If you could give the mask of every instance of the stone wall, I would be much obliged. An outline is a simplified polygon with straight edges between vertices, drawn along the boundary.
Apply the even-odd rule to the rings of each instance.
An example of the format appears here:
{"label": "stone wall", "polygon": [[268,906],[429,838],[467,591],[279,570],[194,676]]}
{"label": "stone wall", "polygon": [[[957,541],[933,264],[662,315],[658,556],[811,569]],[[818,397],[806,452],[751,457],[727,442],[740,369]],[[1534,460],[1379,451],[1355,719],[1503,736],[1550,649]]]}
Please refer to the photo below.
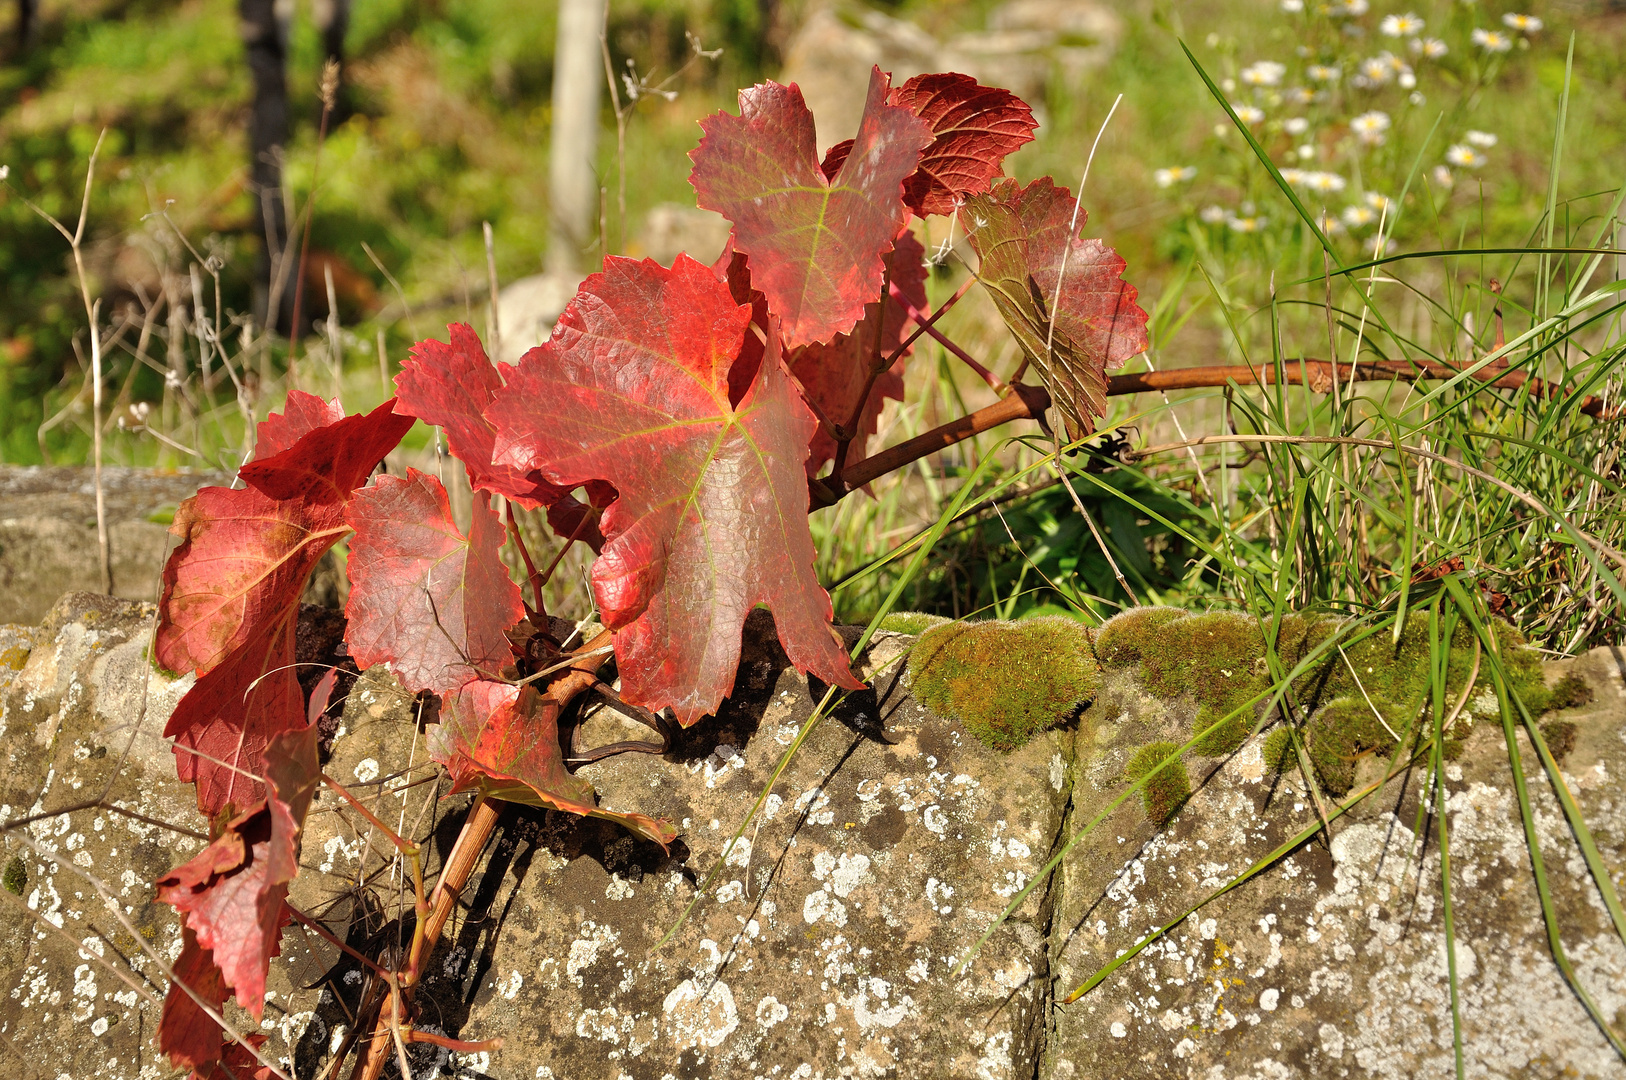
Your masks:
{"label": "stone wall", "polygon": [[[1395,784],[1264,874],[1197,913],[1075,1005],[1056,1004],[1093,971],[1316,819],[1298,774],[1269,772],[1256,744],[1192,770],[1194,794],[1165,829],[1153,829],[1134,799],[1106,817],[960,975],[958,960],[1059,845],[1121,793],[1127,755],[1159,731],[1189,723],[1190,702],[1152,699],[1131,678],[1115,674],[1078,720],[1002,755],[920,706],[894,678],[910,638],[882,634],[865,660],[877,686],[813,731],[716,884],[672,942],[657,950],[822,693],[788,667],[760,614],[749,625],[737,692],[719,715],[684,733],[667,756],[625,755],[584,767],[607,806],[670,816],[682,832],[669,854],[606,823],[511,807],[427,973],[420,1025],[466,1040],[505,1038],[502,1049],[473,1055],[417,1046],[413,1075],[522,1078],[1165,1077],[1451,1076],[1451,1049],[1435,829],[1418,818],[1420,771]],[[197,850],[197,838],[93,808],[39,821],[0,839],[18,894],[0,895],[0,1039],[42,1077],[168,1077],[150,1044],[164,981],[147,949],[169,959],[180,943],[171,910],[152,902],[151,879]],[[205,831],[158,732],[184,688],[145,666],[151,606],[68,596],[36,627],[0,627],[0,820],[106,796],[131,812]],[[1447,805],[1469,1076],[1626,1076],[1625,1068],[1557,975],[1539,917],[1499,725],[1481,723],[1449,770]],[[379,670],[355,683],[324,767],[428,847],[432,872],[468,807],[427,769],[418,705]],[[388,948],[411,904],[384,845],[325,794],[314,807],[291,900],[360,949]],[[320,1075],[370,980],[334,948],[290,927],[259,1028],[300,1077]],[[1626,819],[1614,778],[1626,769],[1626,654],[1604,649],[1547,670],[1583,676],[1593,701],[1560,715],[1576,727],[1563,767],[1611,869],[1626,865]],[[1530,782],[1568,953],[1608,1017],[1626,1005],[1626,963],[1550,792],[1535,774]],[[583,747],[638,736],[603,709],[577,735]],[[134,975],[130,988],[89,955]]]}

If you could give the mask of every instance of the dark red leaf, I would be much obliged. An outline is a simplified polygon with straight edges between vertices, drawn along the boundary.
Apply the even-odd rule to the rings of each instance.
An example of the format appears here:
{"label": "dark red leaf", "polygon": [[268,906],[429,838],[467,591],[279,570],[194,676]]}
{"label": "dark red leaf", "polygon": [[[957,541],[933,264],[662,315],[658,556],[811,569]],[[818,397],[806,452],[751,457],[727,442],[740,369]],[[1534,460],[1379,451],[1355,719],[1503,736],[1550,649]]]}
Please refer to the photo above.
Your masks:
{"label": "dark red leaf", "polygon": [[497,429],[496,460],[524,469],[539,468],[561,486],[606,479],[621,493],[602,518],[607,543],[592,572],[604,624],[613,630],[625,697],[654,710],[668,705],[686,725],[712,712],[733,687],[744,618],[758,602],[770,605],[789,659],[829,683],[858,687],[830,622],[832,605],[813,572],[815,554],[807,522],[808,494],[803,464],[816,421],[789,384],[778,354],[777,335],[737,408],[729,399],[729,372],[739,355],[751,314],[706,267],[680,255],[670,270],[654,262],[610,257],[567,308],[550,342],[530,352],[487,412]]}
{"label": "dark red leaf", "polygon": [[[1080,240],[1072,228],[1073,194],[1044,177],[1023,188],[1014,179],[1001,182],[986,194],[970,196],[960,212],[960,222],[980,260],[978,274],[1026,355],[1040,373],[1064,419],[1068,437],[1075,439],[1094,430],[1093,418],[1105,415],[1106,371],[1148,348],[1147,315],[1136,303],[1137,289],[1121,280],[1125,260],[1098,240]],[[1087,216],[1080,210],[1078,220],[1081,226]]]}
{"label": "dark red leaf", "polygon": [[[882,306],[878,301],[867,305],[865,317],[850,334],[838,336],[830,345],[807,345],[790,353],[790,369],[811,399],[833,424],[845,425],[851,418],[877,353],[877,322]],[[855,464],[866,456],[867,439],[876,433],[884,399],[904,400],[903,373],[906,351],[875,382],[861,412],[856,437],[849,448],[846,464]],[[907,230],[901,233],[887,259],[891,281],[918,310],[926,308],[924,248]],[[898,299],[888,296],[878,344],[881,360],[897,350],[909,330],[908,314]],[[810,477],[835,456],[836,444],[821,426],[812,437],[806,468]]]}
{"label": "dark red leaf", "polygon": [[306,814],[320,778],[314,726],[283,733],[271,741],[264,756],[270,786],[265,800],[233,819],[207,848],[157,881],[159,899],[177,908],[200,948],[209,951],[222,983],[233,990],[239,1004],[258,1020],[262,1014],[269,961],[277,953],[281,929],[288,917],[284,905],[288,884],[298,871],[299,839]]}
{"label": "dark red leaf", "polygon": [[641,814],[616,812],[598,808],[592,785],[566,770],[557,727],[558,704],[540,695],[533,686],[520,687],[491,681],[472,681],[442,701],[439,724],[428,732],[431,755],[448,768],[454,779],[454,790],[477,788],[494,797],[615,821],[667,848],[677,834],[671,824]]}
{"label": "dark red leaf", "polygon": [[282,414],[272,412],[258,426],[254,450],[256,459],[268,458],[288,449],[304,435],[317,428],[336,423],[344,418],[345,414],[338,401],[328,402],[315,395],[296,390],[289,390]]}
{"label": "dark red leaf", "polygon": [[356,414],[308,431],[285,450],[270,456],[260,456],[239,470],[240,480],[272,498],[318,504],[341,503],[364,482],[378,463],[397,445],[413,424],[411,417],[396,414],[392,398],[368,414]]}
{"label": "dark red leaf", "polygon": [[[253,1053],[240,1043],[232,1041],[225,1045],[220,1061],[206,1071],[194,1071],[188,1080],[271,1080],[274,1074],[270,1067],[261,1065]],[[262,1048],[269,1038],[265,1035],[256,1033],[244,1035],[244,1040],[256,1048]]]}
{"label": "dark red leaf", "polygon": [[839,172],[850,154],[855,143],[854,139],[847,139],[833,145],[827,150],[824,158],[820,165],[820,171],[827,180],[833,180]]}
{"label": "dark red leaf", "polygon": [[383,475],[351,500],[345,518],[353,530],[346,638],[351,655],[361,668],[384,662],[407,689],[446,695],[483,672],[495,674],[513,660],[505,631],[525,617],[521,595],[498,556],[507,532],[491,508],[488,492],[475,493],[469,536],[463,536],[453,521],[446,491],[437,479],[410,468],[406,479]]}
{"label": "dark red leaf", "polygon": [[828,340],[852,329],[869,301],[878,296],[883,272],[882,258],[908,215],[901,197],[902,180],[915,170],[921,150],[932,140],[928,126],[908,110],[886,104],[888,78],[877,69],[872,72],[868,98],[855,143],[857,152],[847,158],[833,180],[824,177],[816,151],[813,118],[796,87],[767,82],[739,93],[740,117],[720,112],[700,122],[705,135],[691,157],[695,163],[691,178],[700,206],[720,212],[734,222],[734,248],[748,256],[755,286],[765,294],[770,310],[780,318],[787,347]]}
{"label": "dark red leaf", "polygon": [[514,370],[509,365],[493,366],[474,331],[464,323],[448,325],[450,343],[430,339],[416,343],[395,380],[400,411],[445,429],[449,451],[466,465],[473,488],[499,493],[530,509],[551,505],[567,493],[546,481],[535,469],[525,472],[492,463],[494,432],[483,413],[504,383],[504,373]]}
{"label": "dark red leaf", "polygon": [[994,178],[1000,175],[1004,158],[1032,140],[1037,124],[1028,105],[1006,90],[982,86],[967,74],[918,74],[890,92],[888,103],[909,109],[930,125],[934,139],[921,155],[918,168],[904,183],[904,201],[919,215],[953,214],[965,196],[987,191]]}
{"label": "dark red leaf", "polygon": [[204,1073],[221,1059],[225,1034],[221,1028],[179,984],[184,984],[218,1013],[230,993],[210,952],[199,945],[194,934],[182,924],[182,951],[172,967],[173,979],[164,1003],[157,1034],[159,1049],[178,1067],[188,1067]]}

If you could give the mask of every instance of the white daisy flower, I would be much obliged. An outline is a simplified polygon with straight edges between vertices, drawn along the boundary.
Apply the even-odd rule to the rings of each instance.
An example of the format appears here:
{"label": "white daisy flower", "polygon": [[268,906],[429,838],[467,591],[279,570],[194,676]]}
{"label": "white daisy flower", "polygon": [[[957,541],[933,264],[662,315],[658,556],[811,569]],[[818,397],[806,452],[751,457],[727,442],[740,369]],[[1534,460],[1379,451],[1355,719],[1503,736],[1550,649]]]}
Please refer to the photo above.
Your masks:
{"label": "white daisy flower", "polygon": [[1400,71],[1397,81],[1399,86],[1403,89],[1410,90],[1415,88],[1417,80],[1412,70],[1409,66]]}
{"label": "white daisy flower", "polygon": [[1217,205],[1208,205],[1198,212],[1198,218],[1206,224],[1216,224],[1223,223],[1230,215],[1230,211]]}
{"label": "white daisy flower", "polygon": [[1389,54],[1385,54],[1363,60],[1359,67],[1360,76],[1366,80],[1366,84],[1375,86],[1385,84],[1394,76],[1395,72],[1389,61]]}
{"label": "white daisy flower", "polygon": [[1248,104],[1240,104],[1232,106],[1237,118],[1247,125],[1252,126],[1261,122],[1266,118],[1263,110]]}
{"label": "white daisy flower", "polygon": [[1291,87],[1282,92],[1284,102],[1293,105],[1306,105],[1313,101],[1315,96],[1312,91],[1304,87]]}
{"label": "white daisy flower", "polygon": [[1473,146],[1485,149],[1493,147],[1498,143],[1498,136],[1492,133],[1475,130],[1468,130],[1465,137],[1467,142]]}
{"label": "white daisy flower", "polygon": [[1284,13],[1293,14],[1301,13],[1304,9],[1304,5],[1303,0],[1281,0],[1280,8]]}
{"label": "white daisy flower", "polygon": [[1380,31],[1385,35],[1391,37],[1411,37],[1421,32],[1424,27],[1424,20],[1412,12],[1401,15],[1393,14],[1385,16],[1380,25]]}
{"label": "white daisy flower", "polygon": [[1297,136],[1302,134],[1309,129],[1309,122],[1307,118],[1301,117],[1295,117],[1287,119],[1283,123],[1283,129],[1290,134]]}
{"label": "white daisy flower", "polygon": [[1183,167],[1161,168],[1154,171],[1154,182],[1160,188],[1167,188],[1177,183],[1192,180],[1197,174],[1196,167],[1187,166]]}
{"label": "white daisy flower", "polygon": [[1505,26],[1522,33],[1534,33],[1542,30],[1544,23],[1540,18],[1526,14],[1508,13],[1502,16],[1502,21]]}
{"label": "white daisy flower", "polygon": [[1313,160],[1317,155],[1317,151],[1315,146],[1308,144],[1297,147],[1297,155],[1300,160],[1305,161]]}
{"label": "white daisy flower", "polygon": [[1393,204],[1392,200],[1388,197],[1375,192],[1369,192],[1364,195],[1364,200],[1367,205],[1373,209],[1381,212],[1391,208]]}
{"label": "white daisy flower", "polygon": [[1311,190],[1322,193],[1334,193],[1343,191],[1347,185],[1345,179],[1339,175],[1327,172],[1316,171],[1305,174],[1305,186]]}
{"label": "white daisy flower", "polygon": [[1426,38],[1422,39],[1414,38],[1410,43],[1411,52],[1426,59],[1437,59],[1448,54],[1449,49],[1445,42],[1437,38]]}
{"label": "white daisy flower", "polygon": [[1226,223],[1232,230],[1242,233],[1255,233],[1259,231],[1268,223],[1268,219],[1262,216],[1248,217],[1233,217],[1228,218]]}
{"label": "white daisy flower", "polygon": [[1337,217],[1330,214],[1325,214],[1318,223],[1323,233],[1330,236],[1339,234],[1344,231],[1344,226]]}
{"label": "white daisy flower", "polygon": [[1371,224],[1377,220],[1377,214],[1371,208],[1363,205],[1352,205],[1345,208],[1341,215],[1343,223],[1351,228],[1360,228]]}
{"label": "white daisy flower", "polygon": [[1342,70],[1336,66],[1318,64],[1309,66],[1307,73],[1309,78],[1318,82],[1334,82],[1338,80]]}
{"label": "white daisy flower", "polygon": [[1345,0],[1342,4],[1335,8],[1334,13],[1350,17],[1358,17],[1366,14],[1369,10],[1369,0]]}
{"label": "white daisy flower", "polygon": [[1261,60],[1241,70],[1241,78],[1244,83],[1251,86],[1276,86],[1286,73],[1286,65],[1273,61]]}
{"label": "white daisy flower", "polygon": [[1379,145],[1384,141],[1385,133],[1391,126],[1390,117],[1382,111],[1372,110],[1361,114],[1353,118],[1350,123],[1351,128],[1364,144]]}
{"label": "white daisy flower", "polygon": [[1501,53],[1509,51],[1512,46],[1512,40],[1506,35],[1498,31],[1481,28],[1475,28],[1471,34],[1471,39],[1474,44],[1492,53]]}
{"label": "white daisy flower", "polygon": [[1425,103],[1426,99],[1422,92],[1414,91],[1408,95],[1408,100],[1412,105],[1419,106]]}
{"label": "white daisy flower", "polygon": [[1487,159],[1468,145],[1457,144],[1450,147],[1446,154],[1446,159],[1449,163],[1460,167],[1475,168],[1483,165]]}
{"label": "white daisy flower", "polygon": [[1304,170],[1293,168],[1288,168],[1280,170],[1283,180],[1291,186],[1297,186],[1304,181],[1306,174]]}
{"label": "white daisy flower", "polygon": [[1435,183],[1442,188],[1449,189],[1454,186],[1454,177],[1449,168],[1443,165],[1436,165],[1432,171],[1432,176]]}
{"label": "white daisy flower", "polygon": [[0,181],[5,181],[9,176],[9,165],[0,165]]}

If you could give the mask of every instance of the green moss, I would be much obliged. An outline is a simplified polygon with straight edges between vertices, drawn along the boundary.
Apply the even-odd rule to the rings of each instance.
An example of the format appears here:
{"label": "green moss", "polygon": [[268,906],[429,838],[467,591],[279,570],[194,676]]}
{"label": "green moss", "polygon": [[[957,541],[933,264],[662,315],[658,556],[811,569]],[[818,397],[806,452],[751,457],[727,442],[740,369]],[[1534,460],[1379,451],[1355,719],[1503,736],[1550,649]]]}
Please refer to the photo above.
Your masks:
{"label": "green moss", "polygon": [[1097,641],[1097,651],[1106,667],[1138,665],[1141,681],[1148,691],[1162,698],[1192,697],[1199,706],[1192,730],[1200,732],[1236,712],[1219,727],[1200,738],[1191,750],[1206,756],[1225,756],[1240,747],[1254,726],[1256,710],[1242,707],[1270,684],[1262,634],[1256,621],[1248,616],[1221,611],[1192,616],[1173,608],[1128,611],[1104,624]]}
{"label": "green moss", "polygon": [[[1190,794],[1190,784],[1184,761],[1177,761],[1156,772],[1141,790],[1146,816],[1153,824],[1164,825]],[[1125,767],[1125,778],[1132,783],[1138,782],[1149,775],[1178,751],[1179,745],[1171,742],[1155,742],[1139,748]]]}
{"label": "green moss", "polygon": [[4,870],[0,874],[0,884],[8,891],[17,896],[21,896],[27,884],[28,876],[25,863],[21,855],[14,855],[6,864]]}
{"label": "green moss", "polygon": [[1266,767],[1271,771],[1278,774],[1296,768],[1298,763],[1292,743],[1292,732],[1285,726],[1277,726],[1266,738],[1263,748],[1263,756]]}
{"label": "green moss", "polygon": [[1575,708],[1589,703],[1593,697],[1593,693],[1589,685],[1582,679],[1572,673],[1564,676],[1551,689],[1552,698],[1550,705],[1552,709]]}
{"label": "green moss", "polygon": [[1336,796],[1345,795],[1353,785],[1356,766],[1360,758],[1373,753],[1391,754],[1397,746],[1396,738],[1379,720],[1364,699],[1342,698],[1329,703],[1314,716],[1308,726],[1306,749],[1324,790]]}
{"label": "green moss", "polygon": [[891,612],[882,619],[878,629],[902,634],[919,635],[936,626],[944,624],[949,620],[922,612]]}
{"label": "green moss", "polygon": [[911,652],[908,671],[910,684],[918,700],[938,714],[956,718],[985,744],[1002,751],[1020,747],[1036,734],[1066,721],[1080,705],[1094,699],[1101,676],[1084,626],[1065,617],[1044,617],[1015,622],[946,623],[927,630]]}
{"label": "green moss", "polygon": [[1557,761],[1562,762],[1573,749],[1577,738],[1578,728],[1574,722],[1562,720],[1552,720],[1540,725],[1539,728],[1550,752]]}

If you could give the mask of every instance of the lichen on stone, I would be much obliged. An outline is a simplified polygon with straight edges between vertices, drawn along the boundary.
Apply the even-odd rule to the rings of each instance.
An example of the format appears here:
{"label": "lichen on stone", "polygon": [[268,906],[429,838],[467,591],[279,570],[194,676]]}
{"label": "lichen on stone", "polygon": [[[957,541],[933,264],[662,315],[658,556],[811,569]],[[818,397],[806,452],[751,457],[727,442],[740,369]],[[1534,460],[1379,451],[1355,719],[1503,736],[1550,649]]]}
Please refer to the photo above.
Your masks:
{"label": "lichen on stone", "polygon": [[912,648],[907,675],[916,698],[939,715],[954,717],[986,745],[1001,750],[1017,749],[1038,733],[1067,721],[1081,705],[1092,701],[1100,685],[1100,671],[1084,626],[1067,617],[1049,616],[1014,622],[995,621],[946,623],[929,629]]}
{"label": "lichen on stone", "polygon": [[1141,791],[1146,816],[1153,824],[1164,825],[1190,794],[1190,784],[1184,761],[1177,761],[1160,769],[1157,767],[1178,753],[1179,745],[1171,742],[1160,741],[1143,746],[1136,751],[1125,767],[1125,779],[1132,784],[1151,776]]}

